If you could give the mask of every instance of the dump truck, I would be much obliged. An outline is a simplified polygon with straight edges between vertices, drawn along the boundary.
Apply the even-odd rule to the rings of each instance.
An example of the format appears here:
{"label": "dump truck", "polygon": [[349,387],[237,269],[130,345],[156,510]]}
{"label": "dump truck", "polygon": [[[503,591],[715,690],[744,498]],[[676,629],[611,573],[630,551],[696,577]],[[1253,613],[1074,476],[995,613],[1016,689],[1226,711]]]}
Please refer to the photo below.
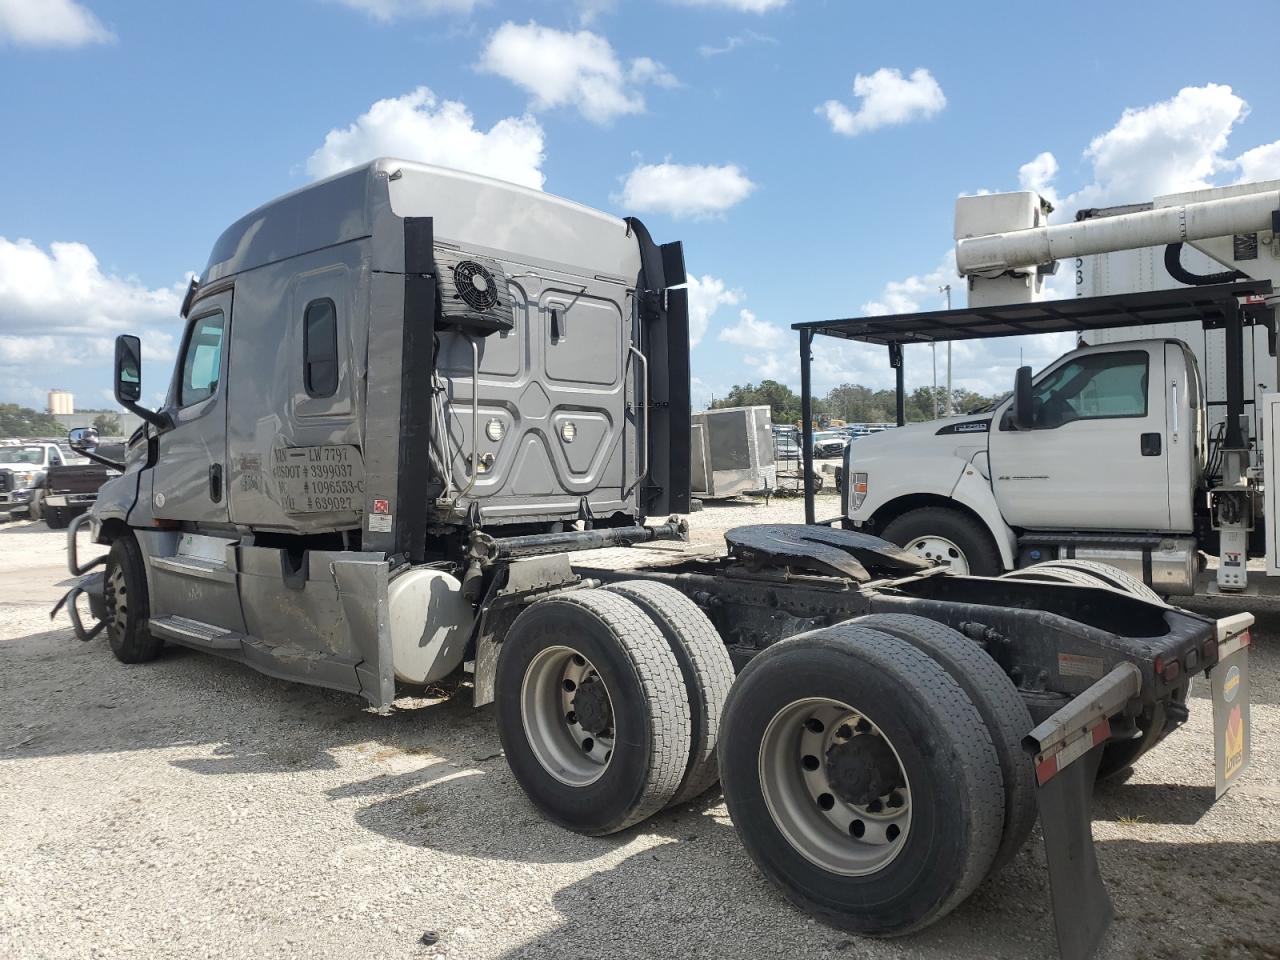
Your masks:
{"label": "dump truck", "polygon": [[[68,566],[80,579],[61,603],[82,640],[102,635],[119,661],[146,663],[172,643],[234,660],[273,676],[347,691],[386,713],[399,695],[456,674],[493,713],[511,772],[534,806],[550,820],[590,836],[615,833],[721,783],[732,819],[754,861],[791,901],[834,926],[874,935],[906,934],[938,920],[1019,852],[1038,817],[1043,826],[1061,951],[1071,958],[1090,952],[1112,915],[1089,838],[1089,799],[1100,762],[1127,763],[1187,717],[1189,677],[1206,672],[1222,687],[1219,782],[1225,788],[1248,764],[1248,614],[1219,621],[1164,604],[1107,566],[1062,578],[999,580],[962,576],[872,536],[823,524],[737,527],[717,554],[686,549],[691,450],[686,276],[680,243],[655,244],[646,226],[523,187],[406,161],[382,158],[267,203],[226,229],[181,306],[183,334],[163,407],[145,408],[139,339],[116,339],[116,399],[146,421],[92,508],[68,529]],[[80,562],[79,534],[108,549],[103,557]],[[1160,710],[1160,735],[1142,739],[1141,717]]]}

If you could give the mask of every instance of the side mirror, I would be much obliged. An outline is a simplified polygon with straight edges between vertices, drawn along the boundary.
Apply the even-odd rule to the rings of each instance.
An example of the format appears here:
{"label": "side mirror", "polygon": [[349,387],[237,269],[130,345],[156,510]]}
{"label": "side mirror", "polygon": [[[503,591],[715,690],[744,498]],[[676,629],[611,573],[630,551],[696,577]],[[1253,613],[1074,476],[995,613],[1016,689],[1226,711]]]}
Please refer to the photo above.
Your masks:
{"label": "side mirror", "polygon": [[1030,430],[1034,428],[1034,419],[1032,391],[1032,371],[1030,366],[1023,366],[1018,368],[1016,372],[1011,411],[1014,425],[1018,430]]}
{"label": "side mirror", "polygon": [[77,452],[93,452],[99,444],[99,435],[97,430],[92,427],[72,428],[68,434],[68,441],[71,448]]}
{"label": "side mirror", "polygon": [[141,347],[139,338],[131,335],[122,335],[117,337],[115,344],[114,377],[114,393],[118,402],[127,408],[140,400],[142,394],[141,381]]}
{"label": "side mirror", "polygon": [[139,337],[128,335],[119,335],[115,342],[114,373],[114,396],[121,406],[161,429],[168,428],[172,423],[167,415],[140,406],[138,402],[142,396],[141,377],[141,346]]}

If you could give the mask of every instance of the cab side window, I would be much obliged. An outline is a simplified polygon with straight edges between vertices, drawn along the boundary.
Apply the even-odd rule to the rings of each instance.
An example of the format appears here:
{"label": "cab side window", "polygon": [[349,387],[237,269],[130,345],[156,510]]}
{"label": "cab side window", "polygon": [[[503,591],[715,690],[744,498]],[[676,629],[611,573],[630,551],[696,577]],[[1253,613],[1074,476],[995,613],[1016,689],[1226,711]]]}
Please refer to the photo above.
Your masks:
{"label": "cab side window", "polygon": [[193,322],[184,350],[179,396],[179,405],[184,407],[206,400],[216,392],[220,375],[225,327],[224,314],[218,312],[198,319]]}
{"label": "cab side window", "polygon": [[325,298],[311,301],[304,311],[303,351],[304,355],[304,388],[311,398],[323,398],[333,396],[338,387],[338,357],[336,308],[333,300]]}
{"label": "cab side window", "polygon": [[1073,359],[1041,380],[1033,389],[1033,405],[1035,428],[1052,429],[1074,420],[1146,417],[1148,405],[1149,357],[1144,350],[1118,353],[1094,354]]}

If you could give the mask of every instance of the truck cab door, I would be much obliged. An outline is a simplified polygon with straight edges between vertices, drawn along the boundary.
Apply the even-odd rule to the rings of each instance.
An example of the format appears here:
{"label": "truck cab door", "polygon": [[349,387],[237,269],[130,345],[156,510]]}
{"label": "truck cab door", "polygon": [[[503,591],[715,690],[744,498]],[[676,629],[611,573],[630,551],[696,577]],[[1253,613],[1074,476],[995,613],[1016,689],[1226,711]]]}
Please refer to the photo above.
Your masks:
{"label": "truck cab door", "polygon": [[191,316],[185,331],[167,406],[175,425],[158,436],[159,454],[154,469],[152,514],[156,518],[208,524],[229,522],[225,476],[227,390],[232,304],[232,290],[199,300],[191,309]]}
{"label": "truck cab door", "polygon": [[994,493],[1007,524],[1028,529],[1166,531],[1170,523],[1167,417],[1164,345],[1143,343],[1081,349],[1065,356],[1041,374],[1032,386],[1033,429],[1018,430],[1009,415],[1011,400],[998,411],[989,438],[990,466]]}

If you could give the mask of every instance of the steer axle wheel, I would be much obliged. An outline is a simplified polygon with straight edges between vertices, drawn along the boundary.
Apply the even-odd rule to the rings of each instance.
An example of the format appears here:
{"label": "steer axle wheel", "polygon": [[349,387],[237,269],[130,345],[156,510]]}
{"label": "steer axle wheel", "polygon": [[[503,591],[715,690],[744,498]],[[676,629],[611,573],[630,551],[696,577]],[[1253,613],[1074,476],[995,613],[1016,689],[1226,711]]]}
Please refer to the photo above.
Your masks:
{"label": "steer axle wheel", "polygon": [[601,590],[586,589],[533,603],[516,618],[502,644],[496,671],[496,695],[499,732],[512,772],[532,802],[548,819],[583,834],[602,835],[622,830],[661,810],[677,792],[688,765],[691,736],[689,705],[679,664],[670,646],[646,613],[628,598]]}
{"label": "steer axle wheel", "polygon": [[874,629],[848,623],[783,640],[755,657],[737,678],[722,720],[720,747],[721,781],[729,811],[742,842],[755,863],[797,905],[831,925],[873,935],[900,935],[929,925],[962,902],[988,872],[1000,846],[1006,804],[1001,764],[982,715],[962,686],[939,664],[908,642]]}
{"label": "steer axle wheel", "polygon": [[151,635],[147,627],[149,616],[149,599],[141,549],[131,534],[126,534],[112,543],[105,569],[104,592],[108,643],[117,659],[125,663],[139,663],[151,660],[158,656],[163,645],[163,640]]}
{"label": "steer axle wheel", "polygon": [[902,546],[906,550],[934,563],[948,566],[958,575],[993,576],[999,573],[1001,566],[1000,556],[991,535],[973,516],[948,507],[921,507],[907,512],[890,521],[881,532],[884,539]]}

